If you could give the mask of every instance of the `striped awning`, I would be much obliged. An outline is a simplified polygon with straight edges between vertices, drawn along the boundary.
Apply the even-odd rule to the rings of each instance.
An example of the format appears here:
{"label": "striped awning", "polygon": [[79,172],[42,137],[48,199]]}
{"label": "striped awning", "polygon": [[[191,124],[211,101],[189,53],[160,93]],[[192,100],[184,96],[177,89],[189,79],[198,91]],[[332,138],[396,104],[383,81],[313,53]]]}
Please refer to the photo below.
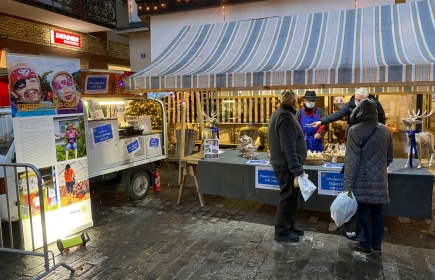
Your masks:
{"label": "striped awning", "polygon": [[199,90],[214,89],[218,90],[235,89],[267,89],[295,87],[306,88],[372,86],[399,86],[432,85],[435,78],[434,64],[435,60],[435,0],[427,0],[403,4],[302,15],[267,18],[215,24],[210,24],[184,27],[164,52],[146,68],[127,79],[126,86],[131,90]]}

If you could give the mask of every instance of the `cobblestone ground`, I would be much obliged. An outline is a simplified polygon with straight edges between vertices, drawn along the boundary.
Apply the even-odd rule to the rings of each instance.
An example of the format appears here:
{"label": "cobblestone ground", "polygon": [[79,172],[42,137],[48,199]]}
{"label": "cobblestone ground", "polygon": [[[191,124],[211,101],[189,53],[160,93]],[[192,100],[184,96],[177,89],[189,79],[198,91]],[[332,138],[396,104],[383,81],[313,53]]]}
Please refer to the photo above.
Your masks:
{"label": "cobblestone ground", "polygon": [[[176,204],[178,192],[177,171],[162,171],[162,190],[159,194],[151,191],[145,199],[137,202],[129,201],[123,191],[104,185],[93,185],[91,194],[94,226],[86,231],[92,237],[86,248],[60,255],[54,244],[49,245],[56,255],[56,262],[64,262],[76,268],[76,273],[71,275],[61,267],[44,279],[327,279],[434,279],[435,263],[435,241],[428,233],[428,221],[418,219],[386,218],[386,231],[381,255],[363,256],[348,249],[346,238],[337,234],[328,214],[302,211],[298,215],[297,223],[307,231],[298,244],[288,244],[278,243],[273,240],[273,224],[276,207],[267,205],[215,196],[206,196],[206,207],[201,208],[191,180],[180,205]],[[0,279],[31,279],[43,271],[42,258],[0,253]]]}

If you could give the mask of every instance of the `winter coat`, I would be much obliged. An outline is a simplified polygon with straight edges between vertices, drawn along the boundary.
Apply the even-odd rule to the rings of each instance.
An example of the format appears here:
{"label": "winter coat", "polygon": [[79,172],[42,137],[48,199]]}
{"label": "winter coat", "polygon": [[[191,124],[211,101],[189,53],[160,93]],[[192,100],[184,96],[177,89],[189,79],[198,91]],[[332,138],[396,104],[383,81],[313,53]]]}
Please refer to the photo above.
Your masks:
{"label": "winter coat", "polygon": [[344,190],[348,190],[352,189],[358,202],[374,204],[385,204],[389,202],[388,189],[388,181],[387,168],[393,160],[393,153],[392,138],[388,128],[381,123],[373,135],[366,143],[362,149],[360,147],[362,141],[368,137],[376,126],[378,122],[376,103],[371,100],[363,100],[354,110],[351,116],[351,122],[355,124],[349,128],[346,145],[344,180]]}
{"label": "winter coat", "polygon": [[[323,125],[324,124],[328,124],[342,119],[347,116],[351,116],[352,111],[356,108],[355,99],[353,95],[349,102],[345,104],[343,108],[338,111],[320,119]],[[378,122],[384,124],[386,123],[386,118],[384,110],[382,106],[378,100],[372,95],[369,95],[369,99],[370,99],[374,100],[377,106],[378,116]],[[349,117],[348,122],[349,123],[351,123]]]}
{"label": "winter coat", "polygon": [[304,172],[303,166],[307,156],[307,151],[304,134],[294,114],[296,113],[294,108],[286,104],[282,104],[272,115],[269,121],[268,132],[268,138],[270,157],[270,162],[275,172],[276,171],[284,171],[289,169],[295,176],[301,176]]}

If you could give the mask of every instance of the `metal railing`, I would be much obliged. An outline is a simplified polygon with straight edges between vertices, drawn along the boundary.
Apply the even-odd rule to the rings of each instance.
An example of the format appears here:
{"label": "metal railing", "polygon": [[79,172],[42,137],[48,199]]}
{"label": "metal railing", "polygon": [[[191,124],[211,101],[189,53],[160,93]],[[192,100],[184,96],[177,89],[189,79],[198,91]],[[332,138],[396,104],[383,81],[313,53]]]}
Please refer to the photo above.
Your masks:
{"label": "metal railing", "polygon": [[[10,163],[6,164],[0,164],[0,170],[3,169],[3,173],[6,193],[5,192],[9,227],[9,236],[10,248],[5,248],[4,245],[3,235],[1,221],[0,224],[0,252],[4,252],[15,253],[25,255],[39,256],[44,258],[45,262],[45,272],[36,277],[35,279],[40,279],[47,275],[59,267],[62,266],[74,273],[75,269],[64,263],[55,264],[54,252],[48,250],[46,227],[46,216],[44,204],[45,200],[42,183],[41,175],[38,169],[34,166],[30,164]],[[21,214],[20,193],[17,168],[24,169],[25,179],[25,188],[24,193],[30,194],[29,175],[29,169],[34,172],[37,179],[38,190],[39,194],[40,217],[42,228],[42,234],[43,252],[35,252],[35,243],[33,223],[33,217],[31,209],[28,210],[30,221],[30,226],[32,246],[32,251],[25,250],[23,224],[23,218]],[[18,217],[20,237],[20,249],[15,249],[12,225],[11,208],[10,199],[17,199],[16,205],[18,209]],[[11,197],[12,192],[11,188],[14,186],[7,186],[12,183],[12,182],[8,180],[8,172],[6,171],[13,169],[13,181],[15,188],[15,192],[16,198]],[[30,200],[30,195],[26,196],[29,207],[30,208],[32,204]],[[50,262],[49,253],[52,255],[53,265],[50,269]]]}
{"label": "metal railing", "polygon": [[116,0],[15,0],[15,1],[58,13],[102,26],[110,28],[115,28],[117,24],[116,9]]}

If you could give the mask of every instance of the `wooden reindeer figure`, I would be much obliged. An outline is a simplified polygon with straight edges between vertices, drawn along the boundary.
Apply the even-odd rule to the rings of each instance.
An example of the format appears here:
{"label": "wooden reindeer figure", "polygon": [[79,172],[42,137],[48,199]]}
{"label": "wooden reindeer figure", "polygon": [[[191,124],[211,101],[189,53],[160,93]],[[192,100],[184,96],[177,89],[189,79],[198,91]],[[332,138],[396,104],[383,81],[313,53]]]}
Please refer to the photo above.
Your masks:
{"label": "wooden reindeer figure", "polygon": [[216,125],[217,121],[217,112],[213,111],[212,110],[210,118],[204,111],[203,112],[202,110],[201,114],[205,117],[205,121],[208,123],[209,127],[203,131],[203,139],[219,139],[219,131]]}
{"label": "wooden reindeer figure", "polygon": [[420,111],[419,109],[417,115],[413,109],[413,115],[408,111],[409,118],[402,118],[402,122],[407,128],[406,132],[408,145],[408,159],[405,168],[410,166],[412,169],[412,152],[415,147],[416,149],[418,160],[418,164],[417,168],[421,168],[422,157],[421,154],[424,150],[428,162],[428,166],[431,167],[433,159],[435,155],[435,151],[433,146],[434,142],[434,137],[431,133],[427,132],[418,132],[415,128],[415,124],[419,124],[422,123],[422,118],[426,118],[432,115],[435,111],[434,109],[428,114],[426,114],[427,111],[420,115]]}

